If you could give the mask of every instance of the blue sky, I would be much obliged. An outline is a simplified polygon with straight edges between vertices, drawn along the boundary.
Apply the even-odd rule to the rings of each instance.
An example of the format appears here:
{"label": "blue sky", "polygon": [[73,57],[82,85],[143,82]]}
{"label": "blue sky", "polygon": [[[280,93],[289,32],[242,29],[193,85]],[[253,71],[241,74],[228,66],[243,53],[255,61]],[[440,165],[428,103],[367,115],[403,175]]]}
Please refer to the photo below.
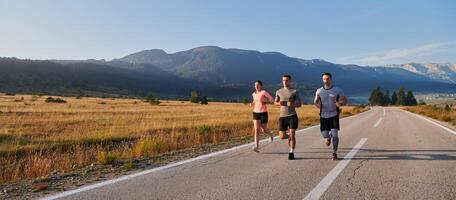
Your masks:
{"label": "blue sky", "polygon": [[398,0],[370,1],[361,0],[355,1],[262,1],[258,0],[202,1],[150,1],[84,0],[76,1],[62,0],[46,1],[0,0],[0,56],[37,59],[108,59],[118,58],[140,50],[151,49],[163,49],[169,53],[185,50],[198,46],[213,45],[225,48],[235,48],[264,51],[279,51],[289,56],[307,59],[319,58],[336,63],[368,65],[376,65],[411,62],[456,62],[456,1],[427,0],[403,1]]}

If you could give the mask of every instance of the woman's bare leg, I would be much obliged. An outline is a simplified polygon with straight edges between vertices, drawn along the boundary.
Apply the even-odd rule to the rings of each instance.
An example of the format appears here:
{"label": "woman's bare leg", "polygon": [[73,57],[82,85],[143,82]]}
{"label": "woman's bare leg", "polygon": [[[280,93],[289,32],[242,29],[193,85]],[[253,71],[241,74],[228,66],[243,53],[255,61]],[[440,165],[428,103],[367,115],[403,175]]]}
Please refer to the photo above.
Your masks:
{"label": "woman's bare leg", "polygon": [[271,132],[269,128],[267,123],[263,124],[261,124],[263,132],[264,133],[269,135],[269,142],[272,142],[274,137],[273,133]]}
{"label": "woman's bare leg", "polygon": [[259,148],[259,134],[261,127],[261,125],[260,120],[253,120],[254,126],[254,134],[255,146],[253,146],[257,149],[256,150]]}

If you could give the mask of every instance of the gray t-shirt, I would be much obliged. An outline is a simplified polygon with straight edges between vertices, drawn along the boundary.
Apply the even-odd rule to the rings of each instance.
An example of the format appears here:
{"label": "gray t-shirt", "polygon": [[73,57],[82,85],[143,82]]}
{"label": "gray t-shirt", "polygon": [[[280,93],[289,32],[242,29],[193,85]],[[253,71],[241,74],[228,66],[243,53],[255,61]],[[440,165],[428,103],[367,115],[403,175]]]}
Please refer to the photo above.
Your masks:
{"label": "gray t-shirt", "polygon": [[[290,99],[296,101],[300,101],[300,98],[298,93],[296,89],[288,89],[282,88],[276,91],[276,99],[278,98],[280,102],[285,101],[289,101]],[[283,105],[280,108],[280,117],[285,117],[295,115],[297,114],[294,106],[290,107]]]}
{"label": "gray t-shirt", "polygon": [[335,117],[338,113],[336,103],[338,96],[339,98],[345,95],[341,88],[335,87],[333,85],[333,87],[329,89],[325,89],[324,87],[318,88],[315,95],[320,97],[322,107],[321,108],[321,117],[326,118]]}

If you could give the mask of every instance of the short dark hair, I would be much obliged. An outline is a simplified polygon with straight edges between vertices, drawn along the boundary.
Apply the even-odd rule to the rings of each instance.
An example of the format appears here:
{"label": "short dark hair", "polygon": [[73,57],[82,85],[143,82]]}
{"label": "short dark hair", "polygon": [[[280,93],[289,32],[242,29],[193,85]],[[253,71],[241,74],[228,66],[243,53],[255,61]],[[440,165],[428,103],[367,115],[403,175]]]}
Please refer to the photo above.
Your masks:
{"label": "short dark hair", "polygon": [[259,83],[262,87],[263,85],[262,81],[258,80],[254,82],[257,83]]}
{"label": "short dark hair", "polygon": [[322,77],[326,75],[330,77],[332,80],[332,74],[328,72],[324,72],[322,75]]}
{"label": "short dark hair", "polygon": [[286,74],[282,76],[282,78],[285,77],[289,78],[287,79],[292,79],[291,75]]}

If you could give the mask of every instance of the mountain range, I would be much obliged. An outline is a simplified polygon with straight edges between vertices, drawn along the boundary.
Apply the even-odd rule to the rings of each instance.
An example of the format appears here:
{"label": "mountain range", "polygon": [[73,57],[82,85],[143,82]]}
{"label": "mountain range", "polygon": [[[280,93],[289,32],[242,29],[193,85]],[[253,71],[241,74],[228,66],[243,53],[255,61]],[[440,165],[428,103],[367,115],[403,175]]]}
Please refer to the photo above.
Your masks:
{"label": "mountain range", "polygon": [[290,57],[278,52],[261,52],[252,50],[232,49],[227,49],[214,46],[204,46],[174,53],[168,53],[160,49],[145,50],[128,55],[124,57],[108,61],[104,60],[25,60],[13,58],[0,58],[0,91],[9,92],[46,93],[71,95],[79,88],[89,94],[94,94],[142,96],[152,91],[162,98],[181,98],[188,97],[191,90],[196,90],[212,99],[231,99],[250,98],[254,80],[262,80],[266,87],[271,93],[280,86],[282,74],[290,74],[293,78],[294,85],[300,90],[304,99],[310,100],[321,83],[321,73],[330,71],[333,75],[335,84],[344,89],[347,94],[353,97],[354,102],[364,102],[373,88],[380,86],[384,90],[394,90],[401,86],[419,93],[442,92],[456,92],[455,75],[456,68],[454,64],[414,63],[373,67],[337,64],[318,59],[307,60],[298,58]]}

